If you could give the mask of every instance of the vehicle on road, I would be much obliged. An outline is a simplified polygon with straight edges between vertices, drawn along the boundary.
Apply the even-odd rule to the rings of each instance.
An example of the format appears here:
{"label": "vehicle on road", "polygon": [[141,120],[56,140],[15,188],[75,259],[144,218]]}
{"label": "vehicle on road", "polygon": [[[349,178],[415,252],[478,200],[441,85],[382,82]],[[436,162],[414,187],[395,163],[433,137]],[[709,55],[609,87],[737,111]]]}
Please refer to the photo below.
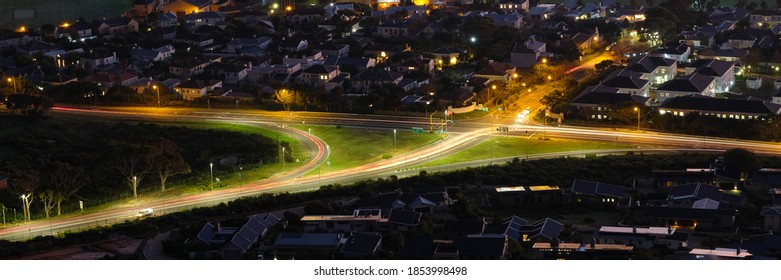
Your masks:
{"label": "vehicle on road", "polygon": [[147,209],[142,209],[137,212],[135,216],[138,218],[140,218],[153,215],[153,213],[154,213],[152,208],[145,208]]}

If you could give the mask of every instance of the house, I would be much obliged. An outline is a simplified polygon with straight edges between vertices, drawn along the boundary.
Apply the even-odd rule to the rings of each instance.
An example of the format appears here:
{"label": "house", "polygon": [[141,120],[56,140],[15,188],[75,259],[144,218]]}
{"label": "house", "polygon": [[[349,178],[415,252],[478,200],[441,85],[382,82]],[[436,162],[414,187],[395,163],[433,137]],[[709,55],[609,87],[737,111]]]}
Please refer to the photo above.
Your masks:
{"label": "house", "polygon": [[753,47],[757,39],[754,35],[744,32],[739,32],[741,33],[736,33],[730,36],[727,43],[731,48],[736,49],[749,49]]}
{"label": "house", "polygon": [[455,65],[458,63],[460,55],[466,55],[466,49],[463,49],[455,47],[442,47],[428,53],[433,56],[436,64],[440,66],[449,65]]}
{"label": "house", "polygon": [[266,235],[269,229],[279,223],[280,219],[272,215],[268,215],[264,218],[260,215],[253,215],[233,236],[220,250],[221,259],[243,259],[244,255],[250,250],[253,245]]}
{"label": "house", "polygon": [[133,7],[132,11],[137,15],[145,16],[150,14],[151,13],[156,11],[160,4],[161,3],[157,0],[135,0],[133,3]]}
{"label": "house", "polygon": [[174,75],[181,77],[190,77],[190,76],[202,73],[208,65],[212,63],[212,61],[207,59],[202,58],[198,56],[189,56],[182,58],[174,59],[169,67],[169,72]]}
{"label": "house", "polygon": [[710,97],[715,97],[715,78],[700,74],[695,73],[693,74],[670,80],[659,86],[657,90],[656,101],[663,102],[669,98],[680,97],[690,95],[700,95]]}
{"label": "house", "polygon": [[340,56],[326,56],[323,62],[324,65],[329,65],[336,66],[349,65],[360,71],[376,66],[374,58],[355,58]]}
{"label": "house", "polygon": [[394,71],[405,73],[416,72],[424,72],[433,73],[435,68],[435,64],[433,59],[426,58],[420,57],[416,57],[408,59],[401,63],[393,67]]}
{"label": "house", "polygon": [[645,15],[647,8],[645,7],[640,7],[633,9],[631,7],[625,8],[616,9],[608,14],[606,15],[607,19],[611,21],[628,22],[632,23],[645,21],[646,18]]}
{"label": "house", "polygon": [[81,21],[77,21],[77,22],[67,27],[65,30],[70,38],[70,39],[74,41],[78,40],[82,41],[97,38],[93,33],[93,29],[91,25],[85,22]]}
{"label": "house", "polygon": [[665,247],[671,250],[677,250],[688,247],[690,233],[679,231],[675,228],[670,226],[666,227],[649,227],[635,226],[631,227],[625,226],[602,226],[593,236],[594,242],[598,244],[617,244],[630,245],[636,248],[651,249],[657,246]]}
{"label": "house", "polygon": [[534,241],[549,241],[558,239],[560,234],[564,227],[563,224],[550,218],[545,218],[532,223],[526,224],[518,227],[518,231],[519,236],[517,240],[525,242]]}
{"label": "house", "polygon": [[506,63],[494,62],[488,66],[482,69],[475,72],[474,76],[488,79],[494,81],[508,82],[511,76],[516,73],[516,66]]}
{"label": "house", "polygon": [[170,58],[176,50],[170,45],[166,45],[155,49],[146,49],[136,48],[131,50],[131,56],[134,61],[139,61],[148,63],[153,62],[165,60]]}
{"label": "house", "polygon": [[305,50],[309,48],[309,45],[307,40],[299,39],[289,39],[285,40],[283,39],[279,44],[279,51],[282,52],[300,52]]}
{"label": "house", "polygon": [[690,64],[685,67],[685,73],[688,75],[695,73],[712,77],[715,79],[715,93],[727,92],[734,85],[735,75],[735,63],[733,62],[718,60],[700,59]]}
{"label": "house", "polygon": [[698,113],[702,115],[713,116],[720,118],[745,120],[746,119],[765,119],[769,117],[775,116],[781,113],[781,105],[758,99],[753,98],[739,99],[722,99],[699,95],[688,95],[668,99],[658,106],[659,114],[665,114],[669,113],[678,116],[684,116],[690,113]]}
{"label": "house", "polygon": [[365,258],[373,255],[381,246],[382,236],[376,233],[370,233],[352,232],[341,247],[339,252],[343,255],[350,258]]}
{"label": "house", "polygon": [[525,68],[530,68],[537,63],[539,59],[546,51],[546,42],[538,41],[533,37],[524,43],[516,43],[511,52],[510,55],[511,56],[510,63],[518,67]]}
{"label": "house", "polygon": [[184,16],[184,23],[191,27],[193,29],[204,25],[211,26],[222,26],[226,25],[225,20],[225,13],[221,12],[200,12],[198,13],[192,13]]}
{"label": "house", "polygon": [[292,15],[288,16],[288,19],[296,25],[308,23],[312,23],[316,21],[320,21],[324,20],[325,10],[321,8],[300,8],[293,11]]}
{"label": "house", "polygon": [[211,6],[213,0],[173,0],[163,5],[163,13],[174,13],[179,17],[183,17],[188,14],[196,13],[200,13],[212,11]]}
{"label": "house", "polygon": [[214,44],[214,39],[212,36],[204,34],[194,34],[178,33],[173,40],[175,42],[179,42],[197,46],[204,48]]}
{"label": "house", "polygon": [[538,4],[537,6],[529,8],[528,14],[529,18],[537,21],[546,20],[550,18],[554,15],[554,8],[557,6],[554,4]]}
{"label": "house", "polygon": [[662,84],[674,78],[677,72],[677,61],[661,57],[657,57],[648,55],[646,55],[633,59],[626,68],[626,69],[642,74],[641,78],[650,81],[652,85],[657,85]]}
{"label": "house", "polygon": [[523,25],[523,18],[521,14],[514,12],[507,14],[502,14],[494,12],[488,15],[488,17],[493,20],[495,26],[506,26],[517,29],[521,28]]}
{"label": "house", "polygon": [[258,38],[234,38],[229,41],[226,45],[226,52],[233,53],[244,53],[244,50],[249,50],[253,48],[265,51],[271,43],[273,39],[270,37],[262,36]]}
{"label": "house", "polygon": [[92,24],[93,28],[97,30],[99,35],[120,35],[139,31],[139,24],[136,20],[126,17],[121,17],[100,21],[95,20]]}
{"label": "house", "polygon": [[630,196],[626,188],[622,186],[583,180],[575,179],[569,191],[574,195],[574,203],[579,204],[598,206],[602,205],[613,206],[628,206]]}
{"label": "house", "polygon": [[696,248],[689,251],[689,255],[693,257],[693,259],[728,260],[748,259],[752,259],[753,255],[746,250],[739,248],[724,248],[706,249]]}
{"label": "house", "polygon": [[708,49],[697,52],[697,59],[710,59],[721,60],[730,62],[734,62],[743,64],[745,64],[741,62],[744,60],[748,53],[746,50],[736,50],[732,49],[728,50],[719,50]]}
{"label": "house", "polygon": [[309,257],[319,257],[319,259],[332,258],[337,251],[343,239],[343,234],[335,233],[306,233],[284,232],[278,235],[272,246],[265,246],[264,255],[272,256],[276,259],[294,259],[299,254],[305,255]]}
{"label": "house", "polygon": [[391,84],[396,85],[400,83],[403,78],[403,74],[401,73],[380,69],[370,68],[360,72],[351,78],[353,85],[356,89],[367,89],[374,85],[379,86]]}
{"label": "house", "polygon": [[403,232],[417,228],[420,223],[422,215],[421,213],[400,208],[393,208],[390,213],[387,220],[388,228]]}
{"label": "house", "polygon": [[762,76],[751,76],[753,77],[748,77],[745,82],[746,84],[746,88],[751,89],[758,89],[762,86],[763,82],[763,80]]}
{"label": "house", "polygon": [[179,22],[178,21],[178,17],[173,13],[160,13],[155,23],[157,27],[164,28],[174,27],[178,26]]}
{"label": "house", "polygon": [[599,44],[600,40],[598,34],[594,35],[580,32],[570,37],[569,41],[576,46],[581,53],[587,52],[591,50]]}
{"label": "house", "polygon": [[527,0],[501,0],[498,4],[500,10],[504,11],[506,13],[521,11],[528,11],[529,9],[529,1]]}
{"label": "house", "polygon": [[781,231],[781,207],[772,206],[770,207],[763,207],[760,212],[760,214],[764,219],[764,229],[770,231],[777,231],[775,232]]}
{"label": "house", "polygon": [[56,51],[61,49],[60,47],[54,44],[38,40],[34,40],[29,42],[15,47],[16,51],[20,54],[31,56],[37,53],[47,53]]}
{"label": "house", "polygon": [[343,44],[335,44],[331,42],[324,42],[312,48],[312,51],[321,53],[326,56],[348,56],[350,48],[349,45]]}
{"label": "house", "polygon": [[[736,209],[742,203],[742,196],[728,193],[722,192],[718,186],[711,185],[703,183],[691,183],[681,185],[673,186],[669,188],[667,201],[668,207],[691,208],[696,205],[705,206],[705,208],[720,209]],[[715,208],[709,207],[714,205]],[[709,201],[701,201],[706,199]]]}
{"label": "house", "polygon": [[248,76],[248,71],[252,69],[252,65],[239,62],[227,63],[220,62],[216,62],[209,65],[208,67],[214,74],[218,75],[222,75],[224,83],[229,84],[237,84]]}
{"label": "house", "polygon": [[415,35],[410,33],[410,29],[411,21],[392,21],[390,22],[386,22],[382,23],[377,26],[377,31],[376,35],[382,37],[405,37]]}
{"label": "house", "polygon": [[617,70],[609,74],[601,83],[601,85],[618,89],[618,93],[637,95],[644,97],[649,97],[649,92],[650,84],[648,79],[644,79],[642,74],[633,71],[628,68],[625,69]]}
{"label": "house", "polygon": [[673,60],[684,63],[689,61],[691,53],[691,47],[685,43],[675,42],[671,42],[662,47],[661,47],[654,51],[651,55],[664,58]]}
{"label": "house", "polygon": [[749,13],[750,28],[758,29],[771,28],[781,23],[781,11],[768,9],[766,10],[762,9],[758,9]]}
{"label": "house", "polygon": [[216,88],[222,88],[222,81],[213,80],[208,82],[206,81],[194,79],[190,79],[174,87],[174,90],[181,95],[183,100],[193,100],[202,97],[207,96],[208,91],[212,91]]}
{"label": "house", "polygon": [[304,232],[310,232],[323,231],[331,233],[365,232],[380,231],[380,224],[385,221],[382,217],[380,209],[355,209],[351,215],[307,215],[302,217],[301,221],[304,225]]}
{"label": "house", "polygon": [[364,56],[372,56],[380,60],[384,60],[389,58],[399,53],[410,51],[412,49],[406,44],[385,44],[375,43],[371,45],[364,48]]}
{"label": "house", "polygon": [[740,180],[727,175],[722,171],[723,169],[715,165],[707,168],[690,168],[682,170],[652,170],[654,180],[657,187],[662,188],[668,188],[677,185],[692,183],[703,183],[715,185],[727,189],[733,189],[739,184]]}
{"label": "house", "polygon": [[630,107],[642,107],[648,105],[649,98],[639,95],[620,93],[619,89],[599,84],[600,85],[589,86],[571,101],[569,105],[581,109],[581,114],[592,119],[611,119],[610,113],[622,108]]}
{"label": "house", "polygon": [[82,79],[82,81],[96,83],[100,87],[105,90],[111,87],[118,86],[130,86],[138,81],[138,76],[134,74],[125,72],[119,73],[100,72],[92,75],[87,76]]}
{"label": "house", "polygon": [[668,226],[684,228],[688,230],[695,230],[699,229],[706,230],[732,230],[735,226],[737,210],[717,209],[683,208],[657,207],[633,207],[631,210],[635,218],[635,223],[645,225],[669,227]]}
{"label": "house", "polygon": [[413,193],[405,194],[400,195],[390,203],[392,208],[402,208],[413,211],[430,213],[441,210],[448,209],[453,202],[447,193],[443,191],[437,191],[431,192],[417,194]]}
{"label": "house", "polygon": [[325,65],[315,64],[303,70],[300,75],[296,79],[297,84],[303,84],[314,87],[320,87],[324,86],[326,82],[338,76],[339,75],[339,71],[338,67]]}
{"label": "house", "polygon": [[89,69],[94,69],[99,66],[115,64],[118,63],[116,53],[103,49],[97,49],[87,53],[83,53],[80,57],[79,63],[82,68]]}
{"label": "house", "polygon": [[517,205],[532,205],[537,204],[541,205],[558,204],[562,202],[562,193],[558,186],[538,185],[534,186],[518,186],[498,187],[494,189],[497,200],[502,206]]}

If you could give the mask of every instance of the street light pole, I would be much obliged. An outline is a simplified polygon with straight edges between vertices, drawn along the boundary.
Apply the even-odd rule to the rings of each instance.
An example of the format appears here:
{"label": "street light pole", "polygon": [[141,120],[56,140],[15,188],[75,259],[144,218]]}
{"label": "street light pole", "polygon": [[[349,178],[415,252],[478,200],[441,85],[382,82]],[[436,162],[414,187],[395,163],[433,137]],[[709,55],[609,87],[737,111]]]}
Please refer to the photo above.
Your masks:
{"label": "street light pole", "polygon": [[285,159],[285,147],[282,147],[282,156],[281,154],[283,166],[283,172],[286,169],[285,164],[286,166]]}
{"label": "street light pole", "polygon": [[243,195],[243,186],[242,173],[243,167],[240,166],[239,171],[239,179],[240,191],[240,195],[244,196]]}
{"label": "street light pole", "polygon": [[23,194],[21,197],[23,205],[23,210],[24,220],[27,221],[27,210],[25,200],[26,196]]}
{"label": "street light pole", "polygon": [[209,164],[210,168],[210,187],[212,191],[213,189],[213,163],[211,163]]}
{"label": "street light pole", "polygon": [[137,176],[133,176],[133,186],[134,198],[137,199]]}
{"label": "street light pole", "polygon": [[396,150],[397,149],[396,140],[397,129],[393,129],[394,143],[394,150]]}
{"label": "street light pole", "polygon": [[160,91],[158,86],[157,85],[153,85],[153,89],[155,89],[157,93],[157,96],[158,106],[161,106]]}
{"label": "street light pole", "polygon": [[639,133],[640,129],[640,111],[638,107],[634,107],[634,111],[638,112],[637,113],[637,130]]}

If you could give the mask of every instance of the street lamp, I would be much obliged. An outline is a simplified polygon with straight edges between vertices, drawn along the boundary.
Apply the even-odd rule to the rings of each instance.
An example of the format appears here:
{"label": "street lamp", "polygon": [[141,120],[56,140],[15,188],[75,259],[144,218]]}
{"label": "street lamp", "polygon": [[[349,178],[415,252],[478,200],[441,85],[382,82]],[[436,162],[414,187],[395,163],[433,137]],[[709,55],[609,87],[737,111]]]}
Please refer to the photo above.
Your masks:
{"label": "street lamp", "polygon": [[542,63],[545,64],[548,62],[547,58],[542,58]]}
{"label": "street lamp", "polygon": [[213,189],[213,163],[211,163],[209,164],[210,168],[210,184],[212,191]]}
{"label": "street lamp", "polygon": [[470,38],[470,42],[473,43],[475,43],[477,39],[475,39],[477,38],[473,36]]}
{"label": "street lamp", "polygon": [[138,184],[137,180],[137,176],[133,176],[133,185],[134,195],[134,199],[137,199],[137,188]]}
{"label": "street lamp", "polygon": [[21,197],[23,205],[23,213],[25,221],[28,221],[27,216],[26,200],[26,196],[24,193]]}
{"label": "street lamp", "polygon": [[284,157],[285,157],[285,147],[282,147],[282,153],[281,158],[282,156],[283,170],[287,169],[286,168],[285,165],[286,165]]}
{"label": "street lamp", "polygon": [[18,94],[17,86],[16,88],[16,83],[15,79],[14,79],[10,77],[8,78],[7,79],[8,83],[11,83],[13,86],[15,95],[17,92]]}
{"label": "street lamp", "polygon": [[639,133],[640,127],[640,111],[638,107],[634,107],[633,109],[636,113],[637,111],[637,130]]}
{"label": "street lamp", "polygon": [[239,169],[239,174],[238,172],[239,177],[240,193],[240,195],[243,195],[243,186],[242,173],[243,167],[240,166]]}
{"label": "street lamp", "polygon": [[398,149],[397,148],[396,141],[397,129],[393,129],[394,143],[394,150]]}
{"label": "street lamp", "polygon": [[160,94],[159,87],[157,85],[153,85],[153,89],[155,89],[157,93],[157,96],[158,106],[161,106]]}

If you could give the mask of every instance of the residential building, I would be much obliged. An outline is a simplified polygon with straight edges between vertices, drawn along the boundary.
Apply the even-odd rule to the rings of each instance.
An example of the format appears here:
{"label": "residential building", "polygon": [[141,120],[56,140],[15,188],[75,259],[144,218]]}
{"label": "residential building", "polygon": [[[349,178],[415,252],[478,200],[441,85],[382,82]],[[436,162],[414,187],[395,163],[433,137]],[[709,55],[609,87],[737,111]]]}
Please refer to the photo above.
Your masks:
{"label": "residential building", "polygon": [[656,57],[648,55],[646,55],[633,59],[626,68],[626,69],[642,74],[641,78],[650,81],[651,85],[659,85],[673,79],[677,72],[677,61],[661,57]]}
{"label": "residential building", "polygon": [[184,16],[184,23],[189,25],[192,29],[202,26],[222,26],[226,25],[225,20],[225,13],[221,12],[201,12],[197,13],[192,13]]}
{"label": "residential building", "polygon": [[312,51],[317,52],[321,52],[325,56],[348,56],[350,48],[349,45],[343,44],[336,44],[329,42],[324,42],[312,48]]}
{"label": "residential building", "polygon": [[91,51],[87,53],[83,53],[80,57],[79,64],[80,62],[80,66],[86,69],[94,69],[99,66],[114,64],[118,63],[116,53],[103,49],[98,49],[100,50]]}
{"label": "residential building", "polygon": [[633,207],[632,212],[635,218],[635,223],[642,225],[671,227],[679,227],[684,228],[689,231],[696,230],[712,230],[716,231],[723,230],[734,230],[736,214],[738,210],[716,209],[684,208],[656,207]]}
{"label": "residential building", "polygon": [[174,59],[169,67],[169,72],[174,75],[181,77],[190,77],[190,76],[202,73],[206,68],[213,61],[196,56],[189,56],[184,58]]}
{"label": "residential building", "polygon": [[475,72],[474,76],[488,79],[492,81],[508,82],[510,77],[512,77],[516,72],[516,67],[513,65],[507,63],[493,62],[491,64],[484,68]]}
{"label": "residential building", "polygon": [[716,92],[715,87],[715,78],[697,73],[670,80],[664,83],[657,88],[656,101],[663,102],[668,99],[676,97],[681,97],[689,95],[700,95],[710,97],[714,97]]}
{"label": "residential building", "polygon": [[[686,184],[673,186],[669,188],[667,201],[668,207],[687,208],[691,208],[697,206],[702,206],[698,208],[724,209],[737,209],[741,204],[743,198],[739,195],[727,193],[720,190],[718,186],[702,183],[690,183]],[[707,201],[702,200],[707,199]]]}
{"label": "residential building", "polygon": [[402,37],[411,36],[409,27],[411,23],[408,21],[393,21],[389,22],[380,23],[377,27],[377,31],[376,35],[383,37]]}
{"label": "residential building", "polygon": [[175,13],[178,17],[183,17],[188,14],[197,13],[207,12],[212,11],[211,6],[213,0],[173,0],[163,5],[163,13]]}
{"label": "residential building", "polygon": [[642,74],[627,69],[617,70],[609,74],[601,83],[602,86],[610,87],[618,89],[618,93],[637,95],[648,98],[649,94],[650,83],[648,79],[643,78]]}
{"label": "residential building", "polygon": [[382,236],[376,233],[372,233],[352,232],[343,243],[339,252],[344,256],[350,258],[366,258],[371,256],[381,248],[382,242]]}
{"label": "residential building", "polygon": [[93,28],[97,30],[99,35],[120,35],[139,31],[138,27],[139,23],[133,19],[126,17],[118,17],[120,18],[115,18],[101,21],[97,20],[92,23]]}
{"label": "residential building", "polygon": [[248,71],[252,70],[252,65],[239,62],[226,63],[220,62],[216,62],[218,63],[213,63],[208,66],[213,73],[217,75],[222,75],[224,83],[229,84],[238,84],[248,76]]}
{"label": "residential building", "polygon": [[739,32],[741,33],[736,33],[730,36],[727,42],[730,48],[737,49],[749,49],[753,47],[757,39],[754,35],[744,32]]}
{"label": "residential building", "polygon": [[387,220],[388,228],[403,232],[417,228],[419,226],[422,215],[421,213],[401,208],[393,208],[390,213]]}
{"label": "residential building", "polygon": [[691,47],[685,43],[675,42],[671,42],[666,45],[652,52],[652,55],[669,59],[684,63],[689,62],[691,53]]}
{"label": "residential building", "polygon": [[774,231],[776,232],[781,231],[781,207],[772,206],[770,207],[763,207],[760,212],[760,214],[764,219],[764,229],[770,231]]}
{"label": "residential building", "polygon": [[690,64],[685,67],[685,73],[688,75],[695,73],[715,78],[715,93],[728,92],[734,84],[735,78],[735,63],[727,61],[717,60],[700,59]]}
{"label": "residential building", "polygon": [[256,50],[265,51],[271,43],[273,39],[270,37],[262,36],[257,38],[234,38],[229,41],[226,45],[226,52],[233,53],[247,53],[246,51]]}
{"label": "residential building", "polygon": [[713,116],[720,118],[745,120],[748,119],[765,119],[769,117],[775,116],[781,113],[781,105],[758,99],[753,98],[737,99],[722,99],[699,95],[688,95],[668,99],[660,104],[658,108],[660,114],[672,114],[678,116],[684,116],[690,113],[698,113],[702,115]]}
{"label": "residential building", "polygon": [[380,224],[388,220],[382,218],[381,209],[357,209],[350,215],[307,215],[302,217],[301,221],[304,225],[304,232],[310,232],[323,231],[331,233],[366,232],[380,231]]}
{"label": "residential building", "polygon": [[538,41],[533,37],[527,41],[523,43],[516,43],[512,50],[510,54],[511,59],[510,60],[512,64],[518,67],[525,68],[530,68],[536,64],[544,53],[546,53],[546,46],[545,42]]}
{"label": "residential building", "polygon": [[222,81],[212,80],[207,82],[202,80],[190,79],[174,87],[175,91],[180,94],[183,100],[193,100],[202,97],[207,96],[207,93],[214,90],[216,88],[222,88]]}
{"label": "residential building", "polygon": [[380,69],[370,68],[360,72],[353,77],[352,78],[353,86],[358,89],[367,89],[374,85],[379,86],[392,84],[397,86],[403,78],[403,74],[396,72]]}
{"label": "residential building", "polygon": [[499,187],[495,188],[495,196],[500,205],[506,206],[513,205],[535,205],[533,204],[544,205],[559,204],[563,201],[562,196],[562,192],[558,186],[540,185],[533,185],[531,186],[517,186]]}
{"label": "residential building", "polygon": [[589,86],[570,102],[570,106],[580,109],[583,116],[593,119],[608,119],[612,118],[611,113],[623,108],[630,107],[640,107],[647,106],[650,98],[639,95],[620,93],[619,89],[600,84],[593,86]]}
{"label": "residential building", "polygon": [[300,52],[305,50],[309,48],[309,44],[307,40],[299,39],[288,39],[284,40],[284,38],[279,44],[279,51],[282,52]]}
{"label": "residential building", "polygon": [[761,29],[767,28],[771,28],[781,23],[781,11],[775,10],[767,10],[759,9],[754,11],[750,12],[749,16],[750,28]]}
{"label": "residential building", "polygon": [[584,180],[575,179],[569,191],[573,194],[575,203],[579,205],[604,206],[614,206],[612,207],[627,206],[631,203],[629,194],[626,188],[622,186]]}
{"label": "residential building", "polygon": [[506,13],[520,11],[528,11],[529,9],[529,1],[527,0],[501,0],[498,4],[500,10],[504,11]]}
{"label": "residential building", "polygon": [[636,226],[632,227],[624,226],[602,226],[593,236],[595,243],[600,244],[617,244],[630,245],[636,248],[650,249],[656,246],[660,246],[665,247],[671,250],[677,250],[688,247],[688,243],[690,234],[685,232],[679,231],[675,228],[670,226],[666,227],[646,227]]}
{"label": "residential building", "polygon": [[315,64],[303,70],[300,75],[296,79],[297,83],[315,87],[320,87],[324,86],[326,82],[332,79],[337,77],[339,75],[339,71],[338,67],[325,65]]}
{"label": "residential building", "polygon": [[135,0],[133,3],[133,7],[132,11],[137,15],[144,16],[148,15],[151,13],[156,11],[160,2],[157,0]]}

